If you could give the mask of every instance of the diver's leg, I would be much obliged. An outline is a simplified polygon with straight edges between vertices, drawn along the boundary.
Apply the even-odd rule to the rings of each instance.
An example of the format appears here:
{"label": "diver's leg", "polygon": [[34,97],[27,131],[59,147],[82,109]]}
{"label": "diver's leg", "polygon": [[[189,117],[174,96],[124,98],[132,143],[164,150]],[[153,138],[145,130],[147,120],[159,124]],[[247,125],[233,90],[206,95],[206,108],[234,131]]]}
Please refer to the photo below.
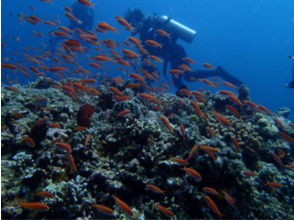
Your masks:
{"label": "diver's leg", "polygon": [[226,81],[231,83],[234,85],[239,86],[244,83],[238,79],[227,72],[220,66],[219,66],[214,70],[199,70],[192,72],[185,72],[184,76],[185,80],[187,80],[188,81],[190,77],[194,77],[196,79],[200,78],[205,78],[218,76],[222,78]]}
{"label": "diver's leg", "polygon": [[50,47],[50,51],[52,54],[55,53],[55,50],[57,46],[56,44],[57,42],[63,40],[61,39],[65,39],[66,38],[58,37],[54,37],[49,40]]}
{"label": "diver's leg", "polygon": [[294,66],[293,64],[292,71],[292,81],[288,83],[287,83],[284,85],[288,88],[294,88]]}
{"label": "diver's leg", "polygon": [[178,79],[174,76],[172,74],[172,77],[173,85],[179,89],[185,88],[186,86],[182,81],[182,75],[178,75],[179,79]]}

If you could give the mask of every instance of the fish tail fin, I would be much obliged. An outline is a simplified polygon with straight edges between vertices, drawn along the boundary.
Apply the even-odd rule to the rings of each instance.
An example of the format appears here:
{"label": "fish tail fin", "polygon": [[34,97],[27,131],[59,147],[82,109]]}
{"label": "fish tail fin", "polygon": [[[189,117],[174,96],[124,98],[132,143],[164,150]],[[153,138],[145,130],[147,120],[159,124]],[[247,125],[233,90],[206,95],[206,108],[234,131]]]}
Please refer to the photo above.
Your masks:
{"label": "fish tail fin", "polygon": [[93,6],[98,3],[96,2],[94,3],[92,3],[91,8],[92,6],[95,10],[97,9]]}
{"label": "fish tail fin", "polygon": [[178,168],[181,170],[185,170],[186,169],[185,165],[184,168]]}

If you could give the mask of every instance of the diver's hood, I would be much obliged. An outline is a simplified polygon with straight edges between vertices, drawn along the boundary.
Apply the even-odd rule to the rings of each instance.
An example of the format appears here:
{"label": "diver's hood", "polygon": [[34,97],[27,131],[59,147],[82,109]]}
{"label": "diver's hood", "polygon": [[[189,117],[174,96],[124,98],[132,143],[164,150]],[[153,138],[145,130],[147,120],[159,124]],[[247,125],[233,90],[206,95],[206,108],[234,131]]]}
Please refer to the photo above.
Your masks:
{"label": "diver's hood", "polygon": [[172,30],[172,34],[177,36],[179,38],[188,43],[191,43],[193,40],[197,32],[172,19],[164,15],[159,17],[158,16],[158,21],[162,26],[166,25],[167,26]]}

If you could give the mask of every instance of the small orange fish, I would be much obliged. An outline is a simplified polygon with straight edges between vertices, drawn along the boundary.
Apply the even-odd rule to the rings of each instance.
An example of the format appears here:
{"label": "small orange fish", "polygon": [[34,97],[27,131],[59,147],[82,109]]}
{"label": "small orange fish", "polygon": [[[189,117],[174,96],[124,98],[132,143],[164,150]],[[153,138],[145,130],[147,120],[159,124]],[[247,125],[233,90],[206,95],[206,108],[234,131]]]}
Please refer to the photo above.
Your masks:
{"label": "small orange fish", "polygon": [[184,142],[185,139],[185,132],[184,127],[181,123],[180,127],[183,139]]}
{"label": "small orange fish", "polygon": [[178,168],[185,171],[189,174],[189,175],[198,180],[201,180],[202,178],[200,174],[195,170],[191,168],[186,168],[184,165],[184,168]]}
{"label": "small orange fish", "polygon": [[42,124],[47,122],[49,118],[47,117],[43,117],[45,118],[42,118],[36,121],[33,125],[34,126],[38,126]]}
{"label": "small orange fish", "polygon": [[88,128],[84,126],[77,126],[79,127],[74,127],[76,128],[73,130],[78,131],[86,130]]}
{"label": "small orange fish", "polygon": [[192,149],[187,159],[185,160],[187,161],[193,157],[197,150],[198,149],[198,145],[195,145]]}
{"label": "small orange fish", "polygon": [[26,144],[30,147],[35,147],[35,143],[33,139],[29,137],[23,137],[23,139],[22,140],[26,142]]}
{"label": "small orange fish", "polygon": [[235,207],[235,203],[231,196],[226,192],[223,190],[222,191],[224,194],[225,198],[229,204],[230,206]]}
{"label": "small orange fish", "polygon": [[69,159],[69,163],[74,170],[74,171],[78,171],[77,170],[74,160],[73,156],[70,154],[69,153],[68,161]]}
{"label": "small orange fish", "polygon": [[164,116],[160,116],[163,123],[168,129],[170,132],[171,133],[173,133],[173,130],[172,130],[168,121]]}
{"label": "small orange fish", "polygon": [[44,191],[42,192],[37,192],[37,196],[38,195],[46,197],[53,198],[54,197],[50,192]]}
{"label": "small orange fish", "polygon": [[267,185],[274,189],[280,189],[282,187],[281,184],[280,184],[276,182],[270,182],[267,180],[266,179],[267,183],[263,185]]}
{"label": "small orange fish", "polygon": [[157,29],[156,32],[158,35],[165,36],[170,38],[170,36],[168,35],[171,35],[166,32],[160,29]]}
{"label": "small orange fish", "polygon": [[22,202],[18,197],[19,204],[20,202],[19,206],[26,209],[40,211],[48,211],[50,209],[48,205],[42,203],[36,202],[30,202],[26,203]]}
{"label": "small orange fish", "polygon": [[163,44],[160,44],[155,41],[151,40],[146,40],[145,43],[150,46],[155,47],[160,47],[162,50],[163,48],[162,49]]}
{"label": "small orange fish", "polygon": [[124,202],[116,197],[116,195],[112,195],[112,196],[115,200],[117,205],[127,214],[134,217],[134,213],[130,207]]}
{"label": "small orange fish", "polygon": [[129,112],[130,114],[130,110],[126,109],[125,110],[121,112],[116,115],[116,118],[120,116],[124,116],[128,114]]}
{"label": "small orange fish", "polygon": [[210,69],[214,69],[215,68],[211,65],[207,63],[202,63],[203,67]]}
{"label": "small orange fish", "polygon": [[173,217],[174,215],[174,213],[173,213],[169,210],[166,208],[165,207],[156,205],[155,207],[154,205],[155,208],[160,210],[162,213],[168,217]]}
{"label": "small orange fish", "polygon": [[47,127],[54,128],[59,128],[60,129],[61,128],[60,124],[56,123],[51,123],[47,125]]}
{"label": "small orange fish", "polygon": [[223,80],[222,84],[232,88],[236,89],[238,88],[234,85],[228,82],[224,81]]}
{"label": "small orange fish", "polygon": [[285,127],[281,121],[277,118],[273,118],[275,125],[281,127],[281,128],[285,128]]}
{"label": "small orange fish", "polygon": [[210,86],[214,86],[212,87],[216,88],[214,82],[213,84],[210,80],[204,79],[201,80],[206,84]]}
{"label": "small orange fish", "polygon": [[240,106],[244,105],[242,103],[236,96],[231,95],[229,96],[228,96],[230,100],[236,104],[240,105]]}
{"label": "small orange fish", "polygon": [[216,120],[224,126],[226,127],[230,127],[231,126],[228,120],[222,115],[218,113],[214,110],[213,112]]}
{"label": "small orange fish", "polygon": [[183,60],[189,63],[196,64],[196,62],[190,58],[188,57],[184,57]]}
{"label": "small orange fish", "polygon": [[212,136],[216,137],[216,134],[215,133],[211,128],[207,127],[206,128],[207,130]]}
{"label": "small orange fish", "polygon": [[114,213],[114,212],[111,208],[101,205],[95,204],[90,207],[94,207],[99,211],[106,215],[113,215]]}
{"label": "small orange fish", "polygon": [[273,156],[276,161],[282,166],[284,166],[284,165],[281,160],[279,156],[274,153],[272,153]]}
{"label": "small orange fish", "polygon": [[279,131],[279,132],[276,133],[283,139],[289,143],[293,145],[294,145],[294,139],[292,138],[288,135],[284,133]]}
{"label": "small orange fish", "polygon": [[204,187],[203,190],[204,192],[216,195],[218,196],[219,194],[215,189],[207,187]]}
{"label": "small orange fish", "polygon": [[226,216],[220,212],[216,205],[211,198],[206,195],[204,195],[204,198],[207,204],[215,213],[219,215],[219,216],[221,220],[221,216]]}
{"label": "small orange fish", "polygon": [[257,174],[251,171],[242,171],[242,173],[246,176],[250,177],[253,176],[257,176]]}
{"label": "small orange fish", "polygon": [[147,188],[156,193],[160,193],[164,195],[164,192],[166,192],[162,190],[158,187],[154,185],[150,184],[149,185],[148,183]]}
{"label": "small orange fish", "polygon": [[90,138],[91,134],[88,134],[86,137],[85,141],[85,145],[84,146],[86,147]]}
{"label": "small orange fish", "polygon": [[272,113],[269,109],[264,106],[260,105],[257,105],[259,109],[266,113],[267,113],[271,115],[272,115]]}
{"label": "small orange fish", "polygon": [[68,152],[69,153],[73,152],[72,151],[71,147],[69,147],[71,146],[66,143],[61,142],[57,142],[56,144],[55,142],[55,146],[57,146],[57,147],[62,149]]}
{"label": "small orange fish", "polygon": [[170,159],[171,159],[177,163],[177,164],[182,166],[190,164],[186,161],[186,160],[178,158],[172,157],[170,155]]}
{"label": "small orange fish", "polygon": [[285,156],[285,152],[283,150],[279,149],[277,149],[278,153],[280,158],[283,158]]}
{"label": "small orange fish", "polygon": [[235,137],[231,136],[231,139],[237,151],[238,154],[239,151],[239,144],[237,140],[236,141]]}

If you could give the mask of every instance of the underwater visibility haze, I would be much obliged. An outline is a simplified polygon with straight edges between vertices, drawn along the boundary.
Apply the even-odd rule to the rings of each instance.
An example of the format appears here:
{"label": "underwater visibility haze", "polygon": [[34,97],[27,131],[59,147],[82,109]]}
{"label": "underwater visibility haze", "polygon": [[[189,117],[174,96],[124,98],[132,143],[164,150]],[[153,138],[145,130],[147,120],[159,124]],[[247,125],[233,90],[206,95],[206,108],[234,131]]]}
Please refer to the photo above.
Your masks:
{"label": "underwater visibility haze", "polygon": [[164,0],[160,1],[110,0],[106,1],[72,0],[16,0],[1,2],[1,212],[3,219],[188,219],[294,219],[294,113],[294,46],[294,3],[290,0],[250,1],[222,0],[190,1]]}

